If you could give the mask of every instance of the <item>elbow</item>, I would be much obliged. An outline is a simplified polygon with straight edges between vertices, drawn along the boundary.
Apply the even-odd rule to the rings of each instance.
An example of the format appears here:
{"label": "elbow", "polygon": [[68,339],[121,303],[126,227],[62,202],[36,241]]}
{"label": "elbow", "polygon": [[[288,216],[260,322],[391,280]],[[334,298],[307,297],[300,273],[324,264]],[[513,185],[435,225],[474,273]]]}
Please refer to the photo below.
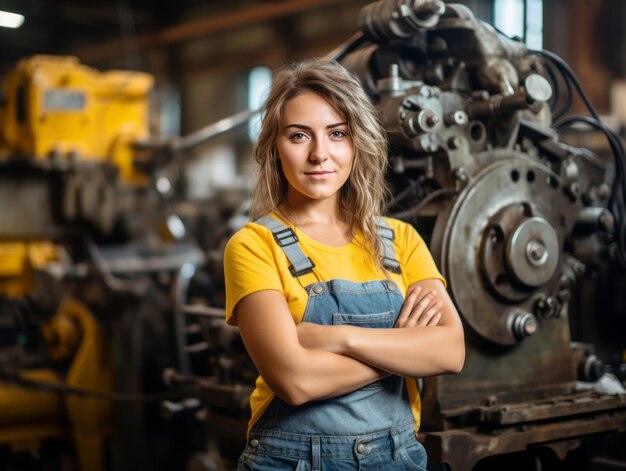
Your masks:
{"label": "elbow", "polygon": [[275,395],[288,404],[292,406],[299,406],[316,399],[315,395],[319,382],[314,380],[309,373],[309,369],[304,366],[307,364],[306,357],[301,357],[298,352],[294,352],[287,360],[279,365],[276,365],[267,372],[267,376],[263,376],[268,385]]}
{"label": "elbow", "polygon": [[294,388],[292,389],[286,389],[280,392],[276,392],[277,396],[288,404],[295,407],[300,406],[308,402],[309,402],[309,398],[299,390]]}
{"label": "elbow", "polygon": [[464,348],[463,351],[451,353],[446,360],[445,365],[442,365],[442,369],[444,374],[456,374],[461,373],[464,365],[465,357]]}
{"label": "elbow", "polygon": [[449,369],[449,373],[454,374],[456,374],[461,373],[464,365],[465,357],[465,351],[463,347],[463,351],[459,353],[461,354],[456,355],[451,364]]}
{"label": "elbow", "polygon": [[305,385],[303,381],[294,380],[293,377],[279,384],[274,383],[270,386],[274,393],[282,400],[292,406],[300,406],[312,400],[309,394],[309,388]]}
{"label": "elbow", "polygon": [[464,365],[465,359],[465,346],[463,333],[462,331],[455,336],[457,337],[449,350],[448,360],[446,366],[446,373],[455,374],[461,373]]}
{"label": "elbow", "polygon": [[290,405],[295,407],[300,406],[301,406],[305,404],[310,401],[302,395],[294,394],[295,395],[285,396],[281,397],[281,399]]}

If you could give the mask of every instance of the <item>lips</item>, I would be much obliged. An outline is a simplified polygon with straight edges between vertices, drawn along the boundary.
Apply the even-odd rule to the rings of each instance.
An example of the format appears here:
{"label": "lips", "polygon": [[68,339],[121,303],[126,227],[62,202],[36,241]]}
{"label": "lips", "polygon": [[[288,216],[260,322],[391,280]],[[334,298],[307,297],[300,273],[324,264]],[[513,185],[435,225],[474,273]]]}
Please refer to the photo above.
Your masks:
{"label": "lips", "polygon": [[316,175],[325,175],[335,173],[331,171],[312,171],[310,172],[304,172],[306,176],[307,175],[313,176]]}

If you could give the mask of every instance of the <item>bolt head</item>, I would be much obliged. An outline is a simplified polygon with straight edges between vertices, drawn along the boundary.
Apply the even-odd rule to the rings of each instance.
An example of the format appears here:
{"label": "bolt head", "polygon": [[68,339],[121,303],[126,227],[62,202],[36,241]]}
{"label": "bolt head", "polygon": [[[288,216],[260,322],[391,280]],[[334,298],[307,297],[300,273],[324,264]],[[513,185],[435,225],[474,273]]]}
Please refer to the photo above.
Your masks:
{"label": "bolt head", "polygon": [[535,266],[539,266],[544,264],[547,260],[549,255],[545,243],[541,240],[532,240],[527,244],[526,251],[527,256],[530,263]]}
{"label": "bolt head", "polygon": [[538,326],[536,318],[535,319],[534,316],[526,319],[523,325],[523,330],[526,335],[529,336],[533,334],[537,331]]}
{"label": "bolt head", "polygon": [[461,147],[462,143],[461,138],[459,137],[452,137],[448,139],[447,143],[450,150],[455,150]]}
{"label": "bolt head", "polygon": [[601,225],[605,230],[609,230],[613,229],[614,225],[614,218],[611,212],[607,210],[605,210],[601,215],[599,221]]}

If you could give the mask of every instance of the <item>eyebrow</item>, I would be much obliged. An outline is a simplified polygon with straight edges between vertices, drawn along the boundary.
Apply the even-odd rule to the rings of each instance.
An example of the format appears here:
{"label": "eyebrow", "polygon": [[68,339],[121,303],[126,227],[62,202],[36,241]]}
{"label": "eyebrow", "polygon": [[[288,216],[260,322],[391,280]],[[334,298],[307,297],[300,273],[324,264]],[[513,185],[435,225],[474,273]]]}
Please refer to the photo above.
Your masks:
{"label": "eyebrow", "polygon": [[[290,124],[286,126],[285,125],[285,129],[293,127],[294,128],[308,130],[309,130],[313,129],[309,126],[301,124]],[[331,124],[325,127],[325,129],[330,129],[345,125],[346,127],[348,124],[347,120],[346,122],[342,122],[333,124]]]}

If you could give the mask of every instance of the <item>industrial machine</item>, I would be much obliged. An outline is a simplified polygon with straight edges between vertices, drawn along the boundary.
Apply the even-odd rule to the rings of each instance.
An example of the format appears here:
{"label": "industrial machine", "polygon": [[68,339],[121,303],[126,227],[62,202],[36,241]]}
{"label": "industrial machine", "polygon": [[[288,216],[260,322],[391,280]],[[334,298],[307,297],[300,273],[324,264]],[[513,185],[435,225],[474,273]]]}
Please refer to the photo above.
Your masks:
{"label": "industrial machine", "polygon": [[[362,33],[336,55],[347,68],[357,74],[375,101],[390,141],[390,180],[394,195],[389,212],[414,224],[426,238],[465,324],[468,356],[462,374],[425,379],[422,393],[424,442],[431,457],[455,470],[486,469],[498,461],[486,457],[520,452],[505,465],[513,468],[531,457],[523,469],[535,469],[535,459],[551,470],[586,438],[626,431],[626,394],[618,380],[614,389],[594,391],[581,385],[599,380],[606,370],[591,345],[571,344],[570,315],[599,319],[600,303],[575,308],[585,277],[609,267],[626,267],[624,152],[618,137],[601,123],[582,91],[592,117],[570,117],[566,90],[580,87],[568,66],[548,51],[529,51],[523,43],[509,39],[481,21],[464,5],[434,1],[381,0],[363,8],[359,17]],[[565,143],[561,134],[578,122],[606,133],[612,152],[603,157]],[[595,469],[592,464],[579,457],[578,465]],[[620,354],[626,346],[622,335],[621,345],[613,345]],[[625,435],[615,439],[626,449]],[[575,469],[571,461],[564,469]]]}
{"label": "industrial machine", "polygon": [[[193,440],[168,441],[169,433],[203,435],[185,423],[163,423],[158,412],[160,402],[172,396],[160,378],[167,366],[184,370],[177,343],[183,334],[179,310],[189,278],[204,257],[196,247],[175,242],[164,221],[166,215],[154,181],[150,160],[134,144],[148,138],[148,95],[153,79],[146,73],[114,71],[102,73],[81,64],[73,57],[37,56],[20,61],[4,78],[4,103],[0,118],[0,465],[4,469],[39,469],[44,464],[62,469],[100,470],[109,469],[160,469],[158,465],[180,469],[188,452],[196,447]],[[148,453],[161,440],[156,452]]]}

